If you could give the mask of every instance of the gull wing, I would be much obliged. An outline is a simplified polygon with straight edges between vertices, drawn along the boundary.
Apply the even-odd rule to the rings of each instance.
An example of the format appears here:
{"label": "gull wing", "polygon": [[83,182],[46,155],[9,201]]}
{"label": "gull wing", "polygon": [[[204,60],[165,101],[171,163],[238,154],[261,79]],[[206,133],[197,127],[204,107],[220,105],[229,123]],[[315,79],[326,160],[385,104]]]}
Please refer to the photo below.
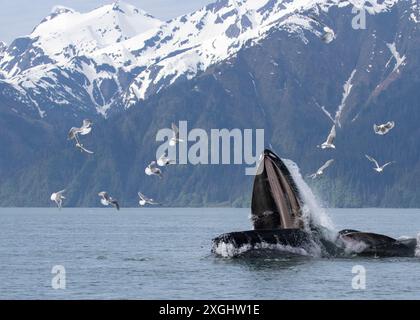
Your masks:
{"label": "gull wing", "polygon": [[99,196],[108,201],[110,200],[110,198],[107,192],[101,192],[97,194],[99,195]]}
{"label": "gull wing", "polygon": [[327,161],[318,171],[320,170],[322,171],[328,168],[334,161],[334,159],[331,159]]}
{"label": "gull wing", "polygon": [[374,163],[375,163],[375,164],[379,169],[379,164],[378,163],[375,159],[368,155],[365,155],[368,160]]}
{"label": "gull wing", "polygon": [[113,204],[111,205],[114,205],[117,210],[120,210],[120,206],[117,200],[112,199],[110,202]]}
{"label": "gull wing", "polygon": [[330,132],[326,142],[329,144],[333,144],[334,141],[336,137],[336,127],[334,124]]}
{"label": "gull wing", "polygon": [[172,123],[172,130],[175,138],[178,138],[179,136],[179,130],[175,123]]}
{"label": "gull wing", "polygon": [[78,135],[78,133],[75,133],[73,139],[77,140],[76,141],[76,145],[81,145]]}
{"label": "gull wing", "polygon": [[80,144],[79,142],[78,147],[79,148],[84,152],[88,153],[89,154],[94,154],[94,152],[89,150],[85,148],[81,145]]}
{"label": "gull wing", "polygon": [[80,128],[72,127],[69,131],[68,136],[68,140],[72,140],[75,139],[75,138],[80,131]]}
{"label": "gull wing", "polygon": [[139,196],[141,200],[147,201],[149,199],[147,197],[140,192],[138,192],[138,196]]}
{"label": "gull wing", "polygon": [[383,165],[382,168],[383,169],[389,165],[395,163],[395,161],[390,161],[392,162],[389,162]]}
{"label": "gull wing", "polygon": [[395,126],[395,122],[393,121],[391,121],[387,123],[383,126],[387,129],[390,130],[394,128]]}

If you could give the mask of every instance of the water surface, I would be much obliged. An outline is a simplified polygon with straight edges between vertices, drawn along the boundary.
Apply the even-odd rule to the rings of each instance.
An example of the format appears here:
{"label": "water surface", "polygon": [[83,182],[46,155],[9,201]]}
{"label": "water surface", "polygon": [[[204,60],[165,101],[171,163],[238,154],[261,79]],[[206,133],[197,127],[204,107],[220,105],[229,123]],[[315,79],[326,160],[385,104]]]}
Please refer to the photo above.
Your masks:
{"label": "water surface", "polygon": [[[420,258],[389,258],[385,259],[363,258],[347,259],[295,258],[277,257],[254,259],[225,259],[211,255],[211,239],[222,233],[250,229],[248,209],[124,209],[119,212],[107,209],[0,209],[0,299],[326,299],[420,299]],[[414,237],[420,230],[420,210],[386,209],[336,209],[328,211],[338,229],[351,228],[381,233],[396,237],[405,235]],[[367,272],[367,290],[353,290],[352,285],[352,268],[356,265],[363,265]],[[64,265],[66,272],[66,290],[54,290],[51,285],[52,276],[51,271],[54,265]]]}

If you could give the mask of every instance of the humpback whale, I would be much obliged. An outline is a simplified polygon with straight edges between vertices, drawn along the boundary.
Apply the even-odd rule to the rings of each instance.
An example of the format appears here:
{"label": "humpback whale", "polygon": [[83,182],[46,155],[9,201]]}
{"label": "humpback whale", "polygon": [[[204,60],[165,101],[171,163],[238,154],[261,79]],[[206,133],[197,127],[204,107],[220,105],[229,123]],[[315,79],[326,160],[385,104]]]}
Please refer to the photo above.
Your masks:
{"label": "humpback whale", "polygon": [[271,150],[265,149],[261,157],[253,187],[251,209],[251,220],[254,230],[225,233],[213,239],[212,252],[216,254],[227,251],[235,251],[239,255],[245,252],[267,249],[273,249],[277,251],[310,255],[313,251],[325,257],[354,256],[393,257],[415,257],[417,242],[416,238],[399,240],[384,235],[347,229],[337,232],[331,231],[316,223],[309,212],[309,216],[303,209],[305,204],[296,182],[285,163]]}

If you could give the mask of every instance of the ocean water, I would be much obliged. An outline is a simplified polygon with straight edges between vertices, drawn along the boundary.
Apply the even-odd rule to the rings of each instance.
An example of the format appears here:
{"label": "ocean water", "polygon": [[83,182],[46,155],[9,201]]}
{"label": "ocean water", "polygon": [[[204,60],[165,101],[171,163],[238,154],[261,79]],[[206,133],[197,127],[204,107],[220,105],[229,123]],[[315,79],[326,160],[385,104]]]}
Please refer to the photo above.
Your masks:
{"label": "ocean water", "polygon": [[[119,212],[112,209],[0,209],[0,299],[420,299],[420,258],[389,258],[385,259],[365,258],[332,259],[303,257],[237,258],[231,259],[218,257],[211,254],[211,239],[222,233],[250,229],[248,209],[154,209],[123,209]],[[420,231],[420,210],[388,209],[332,209],[327,211],[338,229],[351,228],[397,236],[416,236]],[[358,264],[366,269],[366,290],[356,290],[352,288],[353,268]],[[65,289],[54,289],[52,285],[52,268],[57,265],[65,267]]]}

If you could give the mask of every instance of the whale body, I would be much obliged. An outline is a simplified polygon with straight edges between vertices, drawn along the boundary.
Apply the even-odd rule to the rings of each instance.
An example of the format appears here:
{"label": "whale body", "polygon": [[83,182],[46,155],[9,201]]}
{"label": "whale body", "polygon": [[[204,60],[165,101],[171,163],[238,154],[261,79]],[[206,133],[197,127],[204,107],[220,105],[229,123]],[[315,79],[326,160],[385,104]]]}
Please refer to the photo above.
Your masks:
{"label": "whale body", "polygon": [[262,154],[257,172],[254,181],[251,209],[251,221],[253,225],[253,230],[225,233],[213,239],[212,253],[219,254],[222,247],[232,249],[239,253],[269,249],[300,254],[309,254],[315,250],[323,256],[333,257],[348,256],[395,257],[415,257],[417,242],[416,238],[399,240],[384,235],[347,229],[334,234],[315,224],[311,221],[305,226],[302,209],[303,201],[298,188],[288,168],[278,156],[270,150],[266,149]]}

